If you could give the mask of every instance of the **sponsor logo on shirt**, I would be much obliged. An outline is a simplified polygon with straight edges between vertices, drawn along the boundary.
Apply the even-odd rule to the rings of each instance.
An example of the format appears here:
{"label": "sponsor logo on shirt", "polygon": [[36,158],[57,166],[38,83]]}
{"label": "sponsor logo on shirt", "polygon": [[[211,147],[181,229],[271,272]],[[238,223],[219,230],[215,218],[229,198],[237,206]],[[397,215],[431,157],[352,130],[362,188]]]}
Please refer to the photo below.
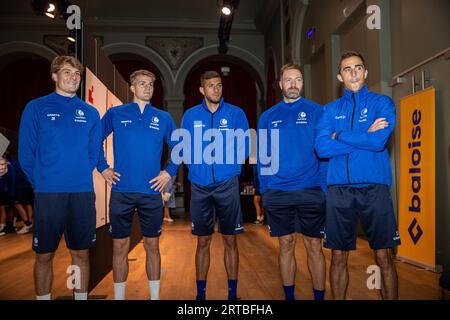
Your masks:
{"label": "sponsor logo on shirt", "polygon": [[153,116],[151,120],[151,122],[149,126],[151,128],[157,130],[159,130],[159,121],[160,121],[158,117],[157,116]]}
{"label": "sponsor logo on shirt", "polygon": [[274,120],[276,121],[272,121],[271,123],[275,128],[278,127],[279,124],[282,123],[282,120]]}
{"label": "sponsor logo on shirt", "polygon": [[338,115],[340,116],[335,116],[335,119],[338,120],[342,120],[346,119],[346,116],[344,115]]}
{"label": "sponsor logo on shirt", "polygon": [[54,121],[60,117],[60,114],[55,113],[51,113],[46,115],[48,119],[51,119],[49,120]]}
{"label": "sponsor logo on shirt", "polygon": [[132,120],[121,120],[120,123],[124,125],[126,128],[127,125],[132,123]]}
{"label": "sponsor logo on shirt", "polygon": [[296,121],[296,124],[306,124],[308,123],[307,118],[307,114],[305,112],[301,111],[300,113],[299,111],[298,117]]}
{"label": "sponsor logo on shirt", "polygon": [[75,117],[74,122],[78,122],[85,123],[87,122],[86,119],[84,111],[80,109],[76,109],[75,113]]}

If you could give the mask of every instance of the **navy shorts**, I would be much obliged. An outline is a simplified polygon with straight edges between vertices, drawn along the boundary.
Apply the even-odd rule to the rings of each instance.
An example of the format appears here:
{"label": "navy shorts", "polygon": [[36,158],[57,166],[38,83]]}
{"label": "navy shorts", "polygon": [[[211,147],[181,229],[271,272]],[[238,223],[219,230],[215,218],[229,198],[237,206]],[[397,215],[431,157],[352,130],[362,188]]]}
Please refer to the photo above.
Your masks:
{"label": "navy shorts", "polygon": [[161,235],[163,219],[163,209],[162,198],[160,194],[129,193],[117,192],[111,192],[109,207],[110,211],[110,234],[113,239],[120,239],[130,237],[135,210],[137,210],[139,219],[141,232],[144,237],[157,237]]}
{"label": "navy shorts", "polygon": [[336,186],[329,186],[327,194],[327,216],[326,220],[324,246],[331,249],[347,251],[356,249],[357,225],[359,219],[369,242],[371,249],[375,250],[394,247],[401,244],[396,220],[394,214],[392,200],[389,189],[386,185],[375,184],[367,187],[360,188]]}
{"label": "navy shorts", "polygon": [[96,223],[95,192],[65,193],[38,193],[35,194],[34,205],[34,218],[32,247],[35,252],[40,254],[54,252],[58,247],[63,232],[65,239],[68,248],[72,250],[84,250],[95,246],[96,242]]}
{"label": "navy shorts", "polygon": [[0,191],[0,206],[3,206],[14,207],[14,196],[9,195],[5,193],[1,193]]}
{"label": "navy shorts", "polygon": [[326,199],[325,194],[319,187],[309,189],[288,191],[276,190],[269,190],[264,193],[262,197],[262,204],[266,214],[270,235],[273,237],[279,237],[297,232],[309,237],[318,238],[322,238],[325,224],[325,207]]}
{"label": "navy shorts", "polygon": [[240,203],[239,182],[237,177],[234,177],[217,186],[211,187],[204,187],[192,183],[191,194],[190,211],[192,223],[192,234],[199,236],[206,236],[214,233],[215,218],[217,217],[218,221],[218,231],[225,235],[235,235],[243,232],[243,218]]}
{"label": "navy shorts", "polygon": [[33,204],[34,195],[33,193],[33,189],[31,188],[20,188],[16,189],[15,199],[15,203],[18,204],[25,205],[29,205]]}

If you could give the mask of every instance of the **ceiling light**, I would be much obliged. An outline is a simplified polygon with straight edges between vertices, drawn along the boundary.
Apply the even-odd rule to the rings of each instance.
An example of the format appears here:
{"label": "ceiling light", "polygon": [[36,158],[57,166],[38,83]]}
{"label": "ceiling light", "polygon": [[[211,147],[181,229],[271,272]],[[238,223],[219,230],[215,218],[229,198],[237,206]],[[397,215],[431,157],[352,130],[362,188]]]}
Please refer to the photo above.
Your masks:
{"label": "ceiling light", "polygon": [[55,6],[52,2],[51,4],[50,2],[49,7],[47,10],[47,12],[54,12],[56,7]]}
{"label": "ceiling light", "polygon": [[221,10],[223,14],[228,16],[229,15],[231,14],[231,8],[227,6],[222,7],[222,10]]}

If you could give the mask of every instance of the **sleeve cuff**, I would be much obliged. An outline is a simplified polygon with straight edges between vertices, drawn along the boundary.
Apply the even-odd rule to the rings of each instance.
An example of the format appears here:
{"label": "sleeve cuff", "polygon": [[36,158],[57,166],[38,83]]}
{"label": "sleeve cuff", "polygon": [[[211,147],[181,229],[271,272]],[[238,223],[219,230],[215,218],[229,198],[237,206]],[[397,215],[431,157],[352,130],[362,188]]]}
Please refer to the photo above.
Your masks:
{"label": "sleeve cuff", "polygon": [[170,162],[165,169],[169,174],[171,177],[175,176],[176,172],[177,174],[178,166],[171,162]]}

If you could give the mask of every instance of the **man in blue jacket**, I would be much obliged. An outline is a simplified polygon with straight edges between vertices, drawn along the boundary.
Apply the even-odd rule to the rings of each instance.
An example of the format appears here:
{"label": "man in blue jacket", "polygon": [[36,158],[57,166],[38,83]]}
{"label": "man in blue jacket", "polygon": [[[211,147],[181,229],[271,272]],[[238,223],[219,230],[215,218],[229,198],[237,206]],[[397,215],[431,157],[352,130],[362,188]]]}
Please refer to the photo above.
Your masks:
{"label": "man in blue jacket", "polygon": [[109,206],[110,214],[110,234],[113,239],[113,271],[115,300],[124,300],[126,283],[128,272],[128,257],[131,229],[135,210],[137,210],[146,253],[146,268],[149,284],[150,296],[152,300],[159,300],[161,258],[159,250],[159,237],[161,233],[163,218],[161,193],[171,176],[175,176],[178,166],[172,162],[161,172],[161,159],[164,141],[172,148],[171,135],[176,128],[175,124],[170,114],[153,106],[150,101],[153,94],[156,77],[152,72],[145,70],[137,70],[130,75],[130,90],[134,93],[133,103],[110,108],[102,118],[102,139],[105,140],[113,131],[114,169],[109,167],[102,148],[97,168],[112,187]]}
{"label": "man in blue jacket", "polygon": [[210,261],[210,246],[216,218],[218,219],[219,231],[223,235],[225,267],[228,277],[228,300],[236,299],[239,260],[236,235],[243,232],[243,219],[240,204],[240,188],[238,180],[241,170],[241,166],[248,154],[242,140],[234,138],[234,134],[239,135],[239,128],[245,133],[248,129],[248,122],[244,111],[240,108],[225,102],[222,97],[222,82],[221,77],[216,71],[206,71],[200,78],[201,85],[199,89],[204,97],[202,104],[192,107],[185,112],[182,121],[182,128],[192,136],[190,147],[190,156],[184,155],[184,161],[189,171],[188,178],[191,183],[191,195],[190,210],[192,222],[192,233],[198,236],[196,258],[197,299],[203,301],[206,297],[206,282]]}
{"label": "man in blue jacket", "polygon": [[89,248],[95,246],[96,236],[96,221],[95,200],[92,173],[98,162],[101,140],[101,130],[99,113],[96,109],[79,99],[76,94],[79,87],[83,68],[78,60],[69,56],[59,56],[54,59],[51,65],[51,76],[56,85],[55,92],[31,101],[27,105],[22,116],[19,132],[19,160],[22,168],[35,191],[35,217],[33,231],[33,249],[36,253],[36,262],[34,271],[37,299],[50,299],[53,274],[53,258],[63,233],[72,257],[72,264],[79,267],[81,275],[81,288],[75,288],[75,299],[87,299],[89,276]]}
{"label": "man in blue jacket", "polygon": [[398,230],[389,189],[391,185],[391,173],[387,143],[394,129],[396,121],[395,106],[392,100],[387,96],[370,92],[364,84],[368,72],[365,66],[364,58],[357,52],[347,52],[340,58],[338,80],[345,85],[344,96],[326,105],[324,113],[318,126],[316,137],[316,149],[319,156],[330,158],[327,179],[328,188],[327,199],[327,212],[324,247],[332,249],[332,258],[330,271],[331,287],[335,299],[345,299],[348,282],[347,260],[349,251],[356,249],[356,228],[359,219],[375,257],[376,262],[381,270],[381,290],[383,299],[397,299],[398,290],[396,269],[392,259],[390,249],[400,244]]}
{"label": "man in blue jacket", "polygon": [[[296,233],[301,233],[307,253],[308,266],[313,284],[313,293],[316,300],[324,300],[326,271],[325,260],[322,250],[322,241],[325,218],[325,194],[322,189],[324,185],[321,178],[321,170],[326,170],[326,165],[321,165],[314,149],[314,136],[317,123],[322,115],[323,107],[302,97],[303,78],[300,66],[295,64],[287,64],[280,69],[280,80],[279,84],[283,95],[283,100],[263,113],[260,118],[258,127],[260,156],[262,150],[262,144],[269,140],[267,148],[270,152],[273,162],[275,153],[278,153],[279,165],[273,167],[277,169],[265,173],[261,170],[267,169],[262,160],[258,161],[261,193],[263,206],[268,220],[270,235],[279,239],[279,266],[286,300],[294,300],[296,265],[295,251]],[[261,137],[267,132],[267,139]]]}

